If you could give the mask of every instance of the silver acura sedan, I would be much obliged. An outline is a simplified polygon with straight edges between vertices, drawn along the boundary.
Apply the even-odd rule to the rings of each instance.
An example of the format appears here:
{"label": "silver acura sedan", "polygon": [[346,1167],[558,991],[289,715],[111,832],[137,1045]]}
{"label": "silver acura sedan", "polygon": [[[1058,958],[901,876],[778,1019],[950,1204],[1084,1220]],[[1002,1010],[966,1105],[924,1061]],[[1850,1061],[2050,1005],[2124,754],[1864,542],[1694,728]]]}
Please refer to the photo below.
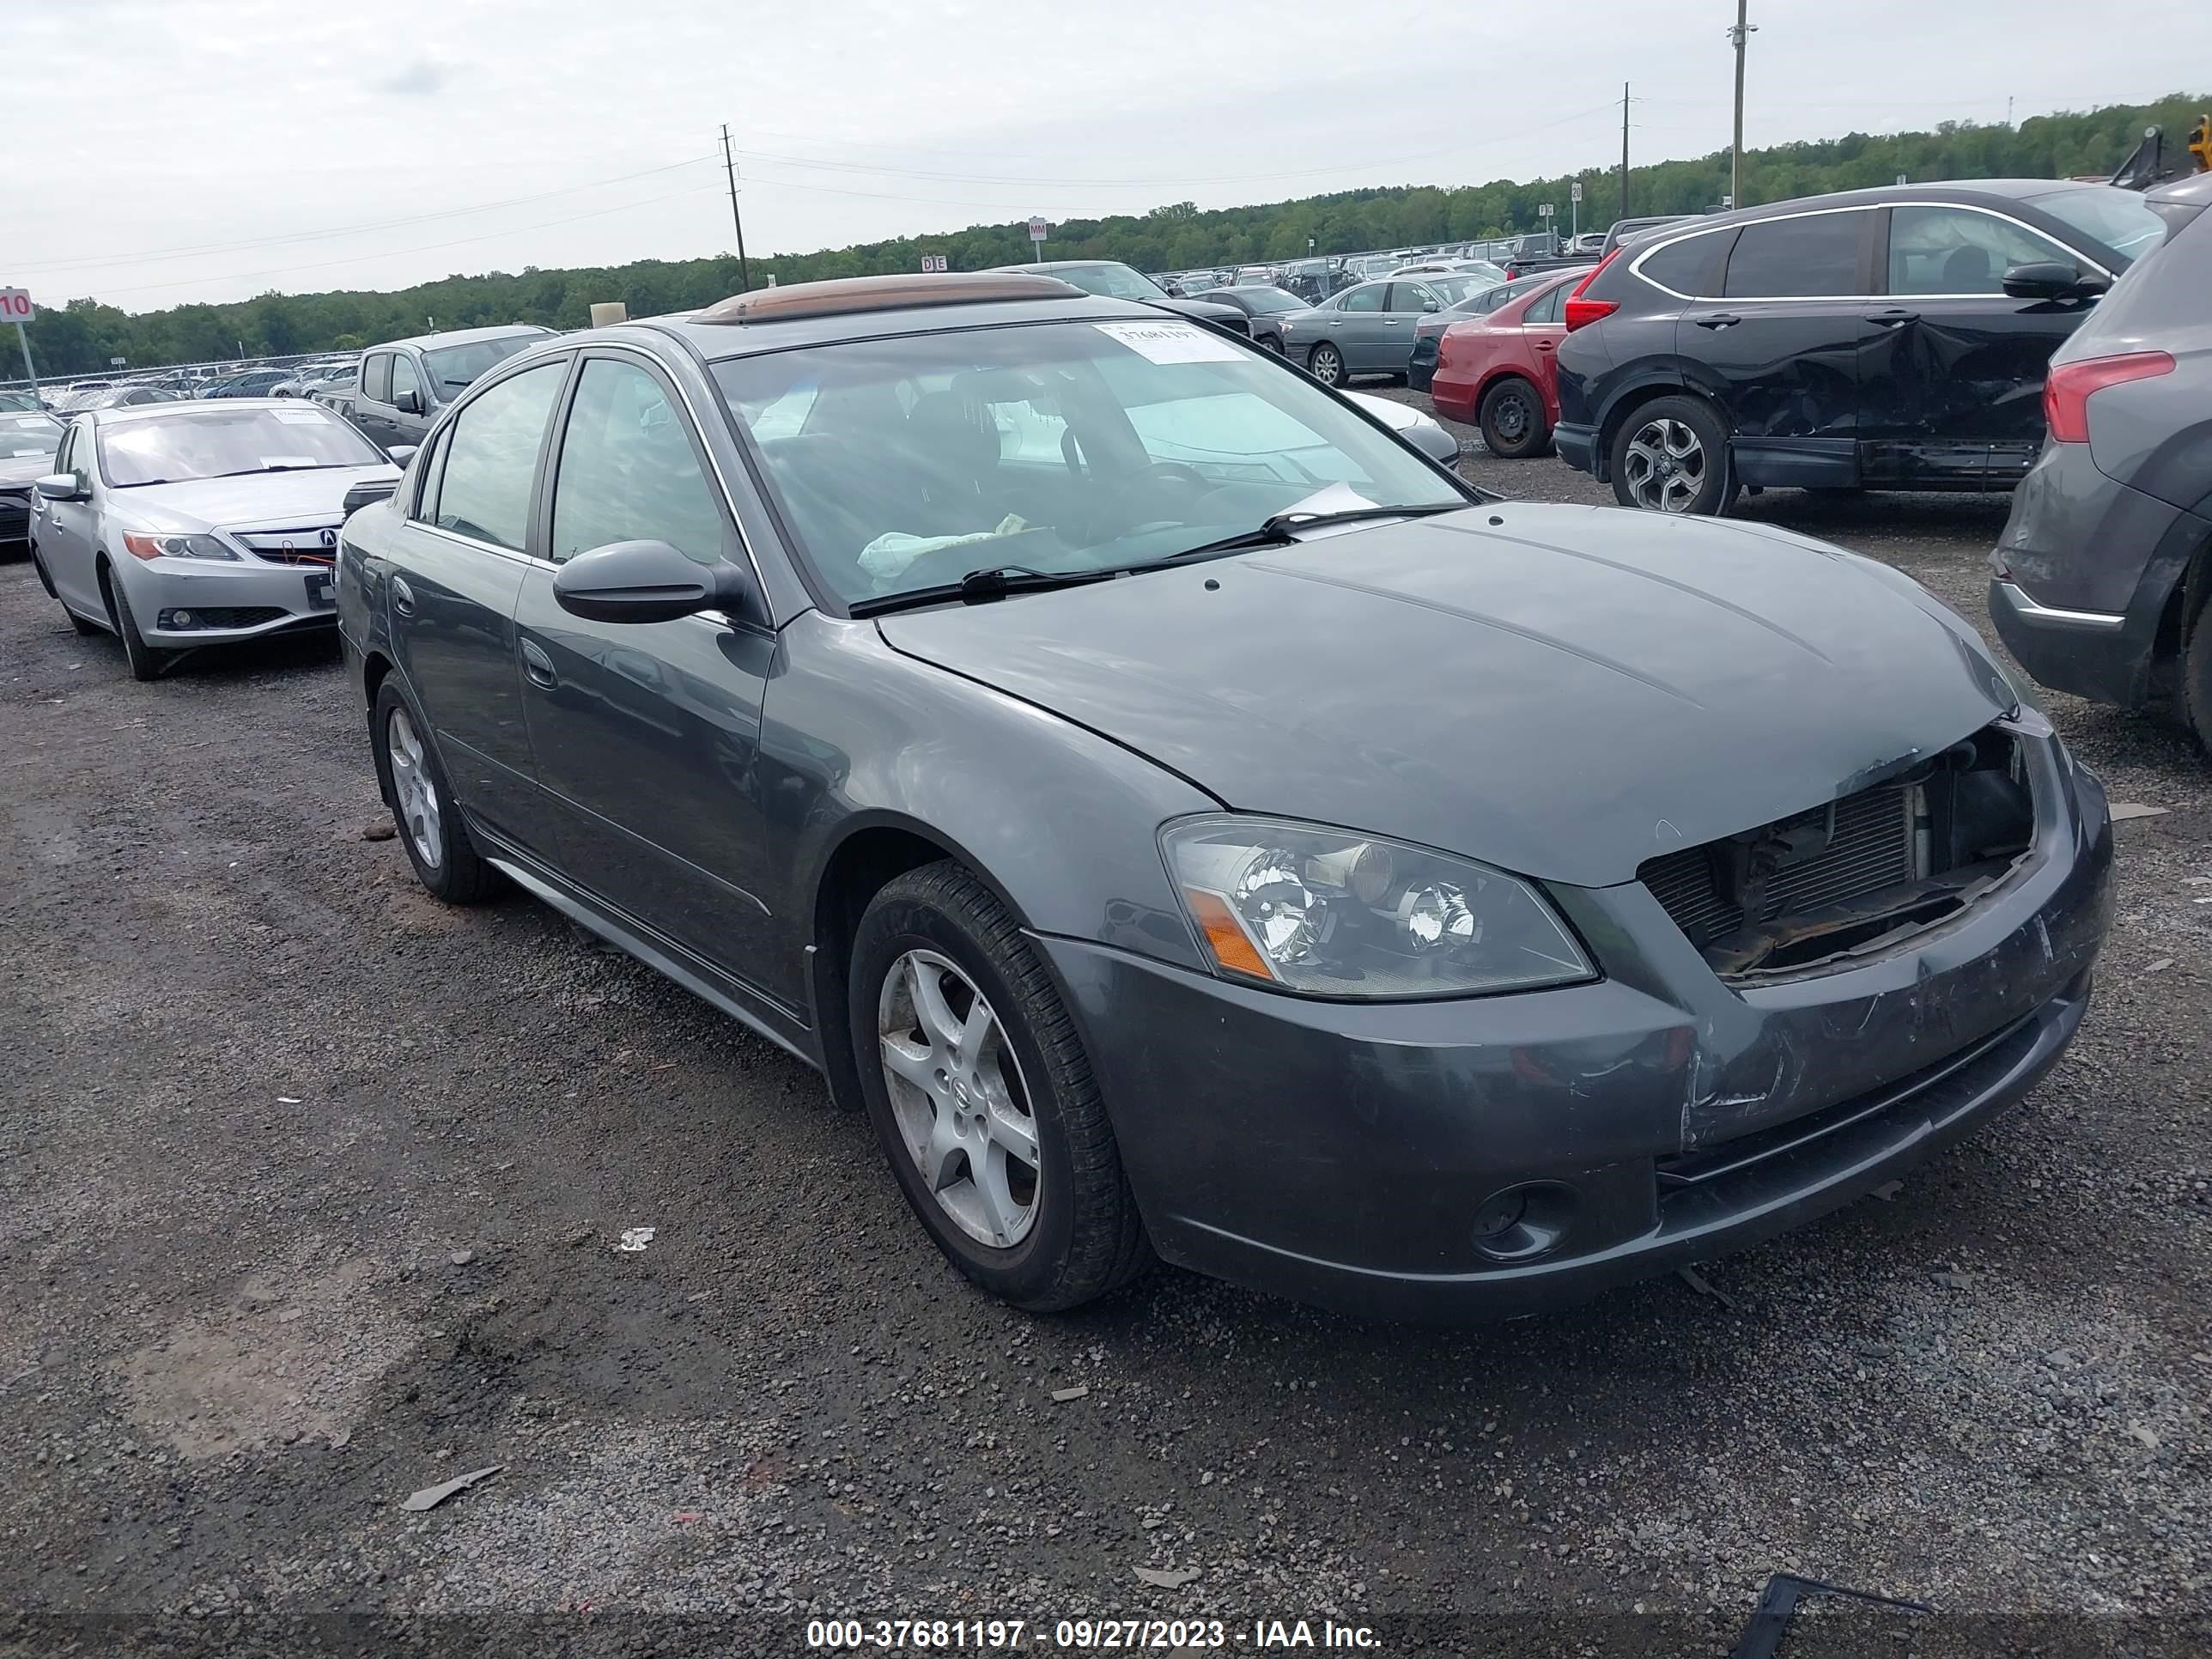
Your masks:
{"label": "silver acura sedan", "polygon": [[361,482],[397,479],[395,460],[330,410],[296,401],[253,400],[137,406],[86,412],[70,422],[50,474],[36,481],[28,534],[40,580],[82,634],[105,629],[120,637],[134,678],[155,679],[179,651],[334,623],[331,574],[347,490]]}

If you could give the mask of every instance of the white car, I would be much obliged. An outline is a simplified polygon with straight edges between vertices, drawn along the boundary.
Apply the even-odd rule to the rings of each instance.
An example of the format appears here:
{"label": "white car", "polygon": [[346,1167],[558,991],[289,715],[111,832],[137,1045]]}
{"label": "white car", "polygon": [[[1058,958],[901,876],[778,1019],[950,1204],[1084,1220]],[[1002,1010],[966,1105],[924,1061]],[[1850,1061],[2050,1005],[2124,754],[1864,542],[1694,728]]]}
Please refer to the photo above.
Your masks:
{"label": "white car", "polygon": [[38,577],[82,635],[105,629],[120,637],[134,678],[153,680],[179,650],[335,625],[332,570],[347,490],[363,481],[395,482],[407,451],[388,457],[346,422],[312,404],[257,398],[141,405],[87,412],[70,422],[50,475],[36,480],[28,532]]}
{"label": "white car", "polygon": [[1340,391],[1340,395],[1387,427],[1405,443],[1448,469],[1455,465],[1461,452],[1457,440],[1436,420],[1410,405],[1378,395],[1354,391]]}

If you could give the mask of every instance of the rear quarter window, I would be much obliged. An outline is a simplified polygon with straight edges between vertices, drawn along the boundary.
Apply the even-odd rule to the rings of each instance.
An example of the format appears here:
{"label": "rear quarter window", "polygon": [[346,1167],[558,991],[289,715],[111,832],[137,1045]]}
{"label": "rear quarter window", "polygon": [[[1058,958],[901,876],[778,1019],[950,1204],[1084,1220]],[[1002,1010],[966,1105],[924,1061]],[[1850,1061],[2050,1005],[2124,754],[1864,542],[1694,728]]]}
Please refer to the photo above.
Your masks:
{"label": "rear quarter window", "polygon": [[1704,297],[1718,294],[1717,278],[1723,254],[1732,239],[1732,231],[1717,231],[1685,238],[1660,246],[1642,256],[1634,268],[1646,281],[1677,295],[1687,297]]}

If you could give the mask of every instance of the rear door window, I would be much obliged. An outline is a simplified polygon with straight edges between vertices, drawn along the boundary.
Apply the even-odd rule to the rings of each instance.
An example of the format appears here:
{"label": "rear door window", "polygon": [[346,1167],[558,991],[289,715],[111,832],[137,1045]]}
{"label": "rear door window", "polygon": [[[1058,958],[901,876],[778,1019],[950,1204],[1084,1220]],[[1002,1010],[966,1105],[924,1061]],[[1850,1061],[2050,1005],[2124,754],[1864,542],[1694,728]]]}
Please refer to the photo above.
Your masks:
{"label": "rear door window", "polygon": [[1742,225],[1729,258],[1723,295],[1734,298],[1856,297],[1869,291],[1863,276],[1867,239],[1874,219],[1872,210],[1853,210],[1755,222]]}
{"label": "rear door window", "polygon": [[1565,295],[1575,284],[1562,283],[1531,304],[1523,315],[1523,323],[1535,325],[1555,325],[1561,321]]}
{"label": "rear door window", "polygon": [[1341,299],[1339,308],[1346,312],[1377,312],[1382,309],[1382,302],[1387,284],[1371,283],[1349,290]]}
{"label": "rear door window", "polygon": [[520,552],[526,545],[529,510],[539,451],[548,417],[568,369],[566,359],[543,363],[490,387],[458,413],[447,446],[434,522],[441,529]]}
{"label": "rear door window", "polygon": [[1993,214],[1957,205],[1899,204],[1892,210],[1888,256],[1888,292],[1900,295],[1995,295],[2002,294],[2003,272],[2014,264],[2056,261],[2079,271],[2077,258],[2057,241]]}

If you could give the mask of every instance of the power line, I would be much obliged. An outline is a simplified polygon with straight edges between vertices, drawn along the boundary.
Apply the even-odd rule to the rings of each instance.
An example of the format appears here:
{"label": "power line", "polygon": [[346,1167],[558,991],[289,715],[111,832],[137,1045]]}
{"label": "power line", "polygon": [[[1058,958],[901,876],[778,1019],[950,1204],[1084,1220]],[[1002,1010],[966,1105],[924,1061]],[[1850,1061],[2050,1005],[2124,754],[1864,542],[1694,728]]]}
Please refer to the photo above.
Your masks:
{"label": "power line", "polygon": [[457,246],[566,225],[712,191],[715,187],[711,184],[529,226],[513,227],[477,235],[407,248],[388,250],[310,264],[243,272],[226,273],[106,291],[109,295],[141,293],[217,283],[231,283],[299,271],[326,269]]}
{"label": "power line", "polygon": [[752,159],[819,171],[909,178],[942,182],[972,183],[1036,188],[1161,188],[1197,185],[1246,183],[1364,171],[1483,147],[1512,143],[1528,134],[1548,130],[1607,112],[1613,107],[1613,100],[1534,126],[1517,126],[1512,134],[1377,159],[1348,160],[1320,167],[1227,175],[1109,179],[1077,179],[1036,176],[988,175],[909,168],[783,154],[748,149],[741,151]]}
{"label": "power line", "polygon": [[500,201],[384,221],[226,243],[207,244],[77,258],[39,260],[13,264],[10,269],[24,273],[49,270],[89,269],[140,262],[158,258],[191,257],[282,246],[494,211],[660,174],[716,159],[702,155],[635,173]]}

